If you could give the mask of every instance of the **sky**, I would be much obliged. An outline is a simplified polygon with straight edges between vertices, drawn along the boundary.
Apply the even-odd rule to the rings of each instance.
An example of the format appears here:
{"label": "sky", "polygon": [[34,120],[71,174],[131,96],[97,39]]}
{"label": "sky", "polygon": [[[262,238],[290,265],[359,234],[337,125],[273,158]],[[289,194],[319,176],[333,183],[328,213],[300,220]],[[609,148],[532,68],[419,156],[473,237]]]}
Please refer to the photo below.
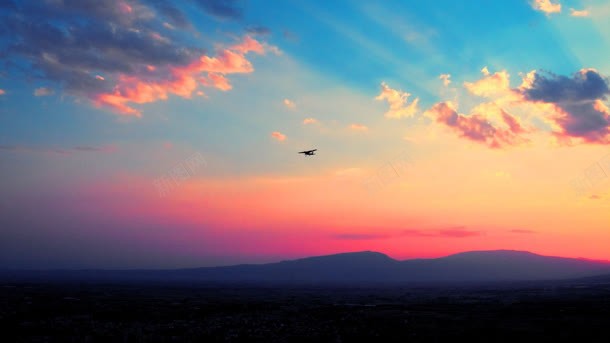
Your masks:
{"label": "sky", "polygon": [[[546,255],[610,260],[610,85],[610,1],[591,0],[450,1],[335,1],[189,0],[177,2],[158,0],[4,0],[0,4],[0,268],[173,268],[268,262],[342,252],[373,250],[400,259],[443,256],[463,251],[503,249],[525,250]],[[316,156],[298,155],[298,151],[317,149]]]}

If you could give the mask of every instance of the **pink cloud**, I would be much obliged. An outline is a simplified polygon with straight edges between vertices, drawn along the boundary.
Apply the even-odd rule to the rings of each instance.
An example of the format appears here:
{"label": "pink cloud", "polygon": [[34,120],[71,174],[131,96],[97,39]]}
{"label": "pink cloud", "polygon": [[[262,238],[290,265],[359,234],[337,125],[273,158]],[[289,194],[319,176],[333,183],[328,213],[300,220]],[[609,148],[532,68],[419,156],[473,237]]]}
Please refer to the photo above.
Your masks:
{"label": "pink cloud", "polygon": [[271,136],[275,139],[281,142],[282,140],[283,142],[286,138],[286,135],[283,134],[277,131],[273,132],[272,132]]}
{"label": "pink cloud", "polygon": [[223,91],[227,91],[232,89],[232,87],[229,82],[227,78],[221,74],[213,73],[209,73],[207,79],[203,78],[202,79],[202,84],[213,87],[219,89]]}
{"label": "pink cloud", "polygon": [[350,129],[355,131],[366,132],[368,131],[368,127],[364,125],[355,123],[350,125]]}
{"label": "pink cloud", "polygon": [[53,90],[49,88],[45,87],[41,87],[36,89],[35,88],[34,95],[38,97],[41,96],[46,96],[51,95],[53,94]]}
{"label": "pink cloud", "polygon": [[450,77],[452,76],[449,74],[441,74],[438,78],[442,80],[444,86],[448,86],[451,82]]}
{"label": "pink cloud", "polygon": [[296,106],[295,102],[289,99],[285,99],[284,98],[283,103],[287,108],[291,109],[295,109],[296,107]]}
{"label": "pink cloud", "polygon": [[331,238],[341,240],[365,240],[384,239],[392,237],[389,235],[373,233],[342,233],[340,234],[336,234],[331,236]]}
{"label": "pink cloud", "polygon": [[[170,66],[167,71],[168,79],[151,79],[144,76],[123,74],[118,77],[118,81],[112,92],[95,94],[91,96],[95,105],[108,107],[120,114],[141,117],[141,112],[133,107],[132,104],[143,104],[167,99],[169,95],[176,95],[185,98],[190,98],[200,85],[217,88],[224,91],[232,89],[226,77],[227,74],[250,73],[255,69],[245,55],[250,52],[254,52],[258,54],[264,54],[264,46],[251,37],[246,36],[242,42],[220,51],[215,57],[204,55],[185,66]],[[153,72],[156,68],[148,71]]]}
{"label": "pink cloud", "polygon": [[467,230],[463,228],[459,227],[455,228],[448,229],[440,230],[439,230],[437,234],[439,236],[447,237],[460,238],[468,237],[477,236],[481,235],[481,232],[477,231]]}
{"label": "pink cloud", "polygon": [[440,123],[444,124],[460,134],[462,137],[476,142],[485,144],[492,148],[501,148],[507,146],[517,145],[527,140],[519,135],[525,132],[525,131],[517,119],[501,108],[496,108],[500,114],[499,119],[507,128],[495,127],[489,120],[489,114],[482,111],[478,113],[476,112],[466,116],[458,113],[451,102],[442,102],[436,104],[424,114]]}
{"label": "pink cloud", "polygon": [[4,95],[6,92],[2,89],[0,89],[0,95]]}
{"label": "pink cloud", "polygon": [[313,118],[307,118],[303,120],[303,124],[307,125],[308,124],[314,124],[318,123],[317,119]]}
{"label": "pink cloud", "polygon": [[479,236],[483,233],[479,231],[469,230],[465,228],[460,226],[460,227],[451,228],[436,230],[405,229],[401,233],[402,236],[421,237],[437,237],[460,238]]}

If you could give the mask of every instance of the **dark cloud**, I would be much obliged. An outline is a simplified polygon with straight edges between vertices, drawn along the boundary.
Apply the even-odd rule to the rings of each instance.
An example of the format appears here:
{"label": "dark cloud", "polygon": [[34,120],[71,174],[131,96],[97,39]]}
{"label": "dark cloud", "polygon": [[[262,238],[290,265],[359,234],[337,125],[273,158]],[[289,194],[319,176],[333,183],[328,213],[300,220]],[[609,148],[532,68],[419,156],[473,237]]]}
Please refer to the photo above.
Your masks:
{"label": "dark cloud", "polygon": [[594,70],[583,70],[570,77],[549,73],[536,73],[531,88],[525,89],[524,93],[529,100],[549,102],[550,103],[570,103],[604,98],[609,92],[607,80]]}
{"label": "dark cloud", "polygon": [[290,41],[297,42],[299,39],[298,35],[290,30],[284,29],[282,32],[284,38]]}
{"label": "dark cloud", "polygon": [[548,73],[536,73],[531,85],[520,90],[528,100],[556,104],[565,114],[553,119],[562,127],[563,131],[557,134],[562,138],[576,137],[581,138],[588,142],[610,144],[610,115],[604,103],[610,91],[607,78],[601,75],[597,71],[590,69],[584,69],[569,77]]}
{"label": "dark cloud", "polygon": [[192,0],[208,13],[220,19],[226,19],[237,20],[243,18],[243,13],[242,9],[239,5],[240,1],[236,0]]}
{"label": "dark cloud", "polygon": [[17,8],[15,4],[12,0],[4,0],[0,1],[0,11],[5,10],[13,10]]}
{"label": "dark cloud", "polygon": [[154,11],[149,7],[135,0],[110,0],[106,1],[90,0],[50,0],[46,1],[26,0],[20,4],[19,9],[23,14],[33,17],[53,19],[86,21],[91,20],[107,22],[111,22],[122,25],[133,25],[154,19]]}
{"label": "dark cloud", "polygon": [[271,30],[269,28],[262,26],[251,26],[247,28],[246,27],[246,32],[250,34],[257,35],[269,35],[271,34]]}
{"label": "dark cloud", "polygon": [[155,7],[158,12],[167,19],[169,23],[179,28],[187,28],[191,27],[191,23],[188,20],[185,15],[181,10],[176,7],[172,5],[170,1],[162,0],[147,0],[153,7]]}
{"label": "dark cloud", "polygon": [[351,234],[347,233],[349,234],[337,234],[332,236],[332,238],[336,239],[345,240],[365,240],[382,239],[391,237],[389,235],[375,234],[360,233],[356,234]]}
{"label": "dark cloud", "polygon": [[[103,81],[119,73],[130,74],[138,72],[149,72],[152,65],[155,70],[169,66],[185,65],[203,53],[202,49],[188,47],[179,37],[165,27],[163,21],[156,17],[153,7],[134,1],[64,0],[62,1],[26,1],[13,12],[0,12],[0,46],[3,52],[0,56],[5,65],[16,65],[20,68],[31,68],[29,76],[58,82],[71,92],[89,94],[111,89],[113,83]],[[173,24],[186,25],[186,20],[179,11],[168,2],[156,1],[159,10],[172,19]],[[24,61],[30,65],[24,67]]]}

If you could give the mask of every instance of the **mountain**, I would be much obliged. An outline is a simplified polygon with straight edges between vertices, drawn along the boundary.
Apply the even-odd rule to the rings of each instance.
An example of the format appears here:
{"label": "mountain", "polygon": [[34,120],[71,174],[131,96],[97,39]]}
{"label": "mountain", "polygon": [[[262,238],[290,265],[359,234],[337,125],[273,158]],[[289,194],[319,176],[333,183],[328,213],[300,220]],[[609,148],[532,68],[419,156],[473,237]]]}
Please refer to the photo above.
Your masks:
{"label": "mountain", "polygon": [[137,281],[229,282],[235,283],[322,284],[392,284],[443,283],[548,280],[579,278],[606,274],[610,274],[610,263],[578,259],[544,256],[522,251],[498,250],[494,251],[476,251],[460,253],[440,258],[422,259],[414,259],[401,261],[393,259],[381,253],[368,251],[312,257],[266,264],[165,270],[104,270],[3,272],[3,278],[24,278],[44,280]]}

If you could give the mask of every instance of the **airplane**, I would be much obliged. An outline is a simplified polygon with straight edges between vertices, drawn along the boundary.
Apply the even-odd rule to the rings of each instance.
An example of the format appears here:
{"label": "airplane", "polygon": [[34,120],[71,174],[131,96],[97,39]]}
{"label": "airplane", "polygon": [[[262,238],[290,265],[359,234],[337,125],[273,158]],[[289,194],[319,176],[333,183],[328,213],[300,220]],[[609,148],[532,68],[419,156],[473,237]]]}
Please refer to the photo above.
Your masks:
{"label": "airplane", "polygon": [[315,151],[317,151],[317,149],[312,149],[314,150],[310,150],[298,152],[300,154],[304,154],[306,156],[310,156],[315,155]]}

